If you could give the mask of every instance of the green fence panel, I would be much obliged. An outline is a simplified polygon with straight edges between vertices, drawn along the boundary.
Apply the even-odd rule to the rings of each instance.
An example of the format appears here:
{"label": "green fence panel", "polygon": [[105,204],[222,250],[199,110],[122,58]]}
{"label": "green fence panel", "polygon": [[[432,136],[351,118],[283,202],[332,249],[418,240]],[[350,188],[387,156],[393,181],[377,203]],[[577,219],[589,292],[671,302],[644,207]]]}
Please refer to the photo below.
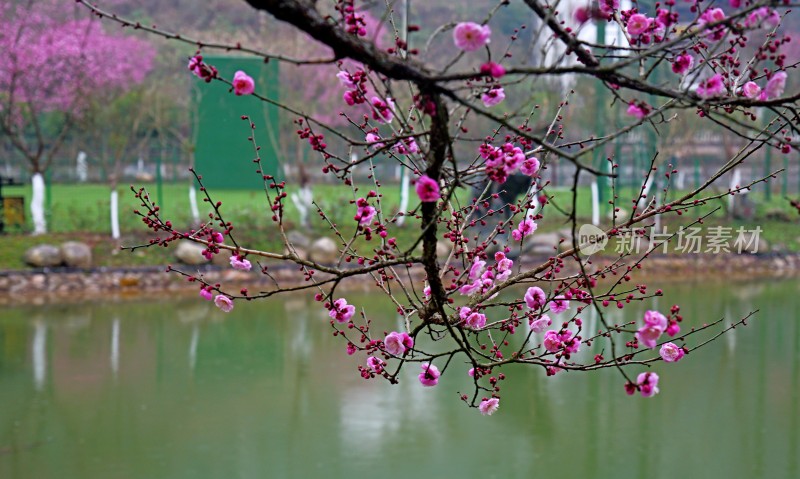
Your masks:
{"label": "green fence panel", "polygon": [[[251,96],[236,96],[225,83],[213,81],[208,84],[198,84],[193,94],[197,108],[195,166],[198,173],[202,175],[204,185],[210,188],[227,189],[263,189],[263,181],[257,173],[253,146],[248,138],[251,134],[249,124],[240,117],[248,115],[256,125],[255,138],[261,148],[260,155],[265,173],[281,178],[277,152],[279,113],[278,108]],[[279,93],[278,62],[265,63],[261,60],[239,57],[205,56],[203,61],[217,68],[221,77],[231,80],[238,69],[244,71],[255,80],[256,92],[277,102]]]}

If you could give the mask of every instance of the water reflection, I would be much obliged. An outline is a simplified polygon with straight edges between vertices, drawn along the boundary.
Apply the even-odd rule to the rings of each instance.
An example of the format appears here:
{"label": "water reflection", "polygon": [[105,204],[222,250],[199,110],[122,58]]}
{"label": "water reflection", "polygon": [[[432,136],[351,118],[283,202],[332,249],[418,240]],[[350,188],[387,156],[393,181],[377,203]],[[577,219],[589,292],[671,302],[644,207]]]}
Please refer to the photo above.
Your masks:
{"label": "water reflection", "polygon": [[119,318],[114,318],[112,322],[111,345],[110,361],[111,365],[111,369],[115,377],[116,377],[119,367],[119,342],[120,326],[120,322]]}
{"label": "water reflection", "polygon": [[[521,477],[569,474],[574,477],[671,478],[680,473],[696,477],[797,477],[800,419],[800,329],[796,313],[800,307],[799,282],[776,282],[757,288],[750,285],[690,285],[667,288],[665,298],[605,311],[607,321],[618,324],[640,318],[644,310],[681,303],[685,329],[724,317],[729,324],[755,308],[762,312],[752,323],[675,365],[657,364],[662,393],[648,400],[624,395],[622,379],[612,371],[588,376],[569,372],[546,378],[543,371],[520,367],[508,369],[500,411],[489,419],[460,405],[455,391],[469,391],[468,365],[455,360],[437,388],[420,388],[412,366],[398,386],[360,379],[357,369],[364,356],[347,357],[343,343],[332,336],[325,311],[309,297],[241,304],[227,317],[200,300],[114,304],[90,303],[56,307],[6,308],[0,315],[0,478],[235,477]],[[373,320],[392,330],[399,318],[391,304],[375,303],[375,296],[351,295],[347,300],[366,306]],[[588,308],[583,319],[588,332],[600,328],[598,314]],[[597,342],[582,354],[598,354],[603,346]]]}
{"label": "water reflection", "polygon": [[47,368],[46,349],[47,327],[43,320],[35,320],[34,325],[35,331],[31,347],[32,354],[33,372],[34,383],[37,390],[42,390],[45,384]]}

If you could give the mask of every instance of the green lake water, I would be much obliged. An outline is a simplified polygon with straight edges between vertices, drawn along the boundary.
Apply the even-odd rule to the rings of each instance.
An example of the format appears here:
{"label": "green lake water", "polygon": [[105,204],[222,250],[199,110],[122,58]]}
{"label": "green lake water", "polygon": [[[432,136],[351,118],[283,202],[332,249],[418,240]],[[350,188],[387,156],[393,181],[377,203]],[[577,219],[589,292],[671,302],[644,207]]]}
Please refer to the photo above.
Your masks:
{"label": "green lake water", "polygon": [[[611,312],[613,322],[639,318],[644,310],[681,304],[685,328],[724,317],[735,319],[759,308],[761,312],[750,323],[674,364],[656,363],[662,393],[652,398],[627,397],[619,374],[611,370],[591,374],[570,372],[547,378],[540,368],[508,367],[499,412],[487,418],[461,404],[455,391],[467,388],[466,366],[451,367],[436,388],[421,388],[411,367],[399,385],[361,379],[356,368],[364,358],[346,356],[343,341],[332,337],[325,310],[312,300],[300,297],[239,305],[228,316],[198,298],[11,307],[0,309],[0,479],[186,478],[479,478],[554,477],[587,478],[800,478],[800,281],[752,283],[663,285],[666,297]],[[364,305],[382,329],[395,329],[396,316],[379,295],[346,295],[350,303]]]}

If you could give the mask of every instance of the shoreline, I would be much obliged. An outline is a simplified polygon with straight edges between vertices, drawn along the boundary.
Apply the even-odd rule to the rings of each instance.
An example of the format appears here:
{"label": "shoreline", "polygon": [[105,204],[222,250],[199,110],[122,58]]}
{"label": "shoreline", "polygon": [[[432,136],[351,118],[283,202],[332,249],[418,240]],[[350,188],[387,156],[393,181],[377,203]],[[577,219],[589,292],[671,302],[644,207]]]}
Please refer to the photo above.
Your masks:
{"label": "shoreline", "polygon": [[[75,300],[140,298],[144,296],[189,295],[197,291],[199,287],[179,274],[166,272],[166,267],[104,267],[85,270],[64,267],[0,271],[0,304],[42,304]],[[769,253],[765,254],[681,255],[654,255],[647,259],[644,267],[636,272],[636,278],[655,279],[671,282],[681,280],[693,281],[715,279],[727,281],[760,278],[788,278],[800,276],[800,253]],[[253,272],[244,272],[212,265],[203,265],[192,270],[203,276],[208,282],[248,288],[255,294],[258,287],[267,292],[274,287],[276,279],[286,287],[304,284],[296,269],[289,265],[273,265],[268,269],[272,278]],[[346,281],[339,287],[348,290],[368,290],[372,282],[358,281]],[[524,256],[520,263],[523,268],[540,264],[548,259],[546,255]],[[616,259],[612,257],[598,257],[591,260],[596,265]]]}

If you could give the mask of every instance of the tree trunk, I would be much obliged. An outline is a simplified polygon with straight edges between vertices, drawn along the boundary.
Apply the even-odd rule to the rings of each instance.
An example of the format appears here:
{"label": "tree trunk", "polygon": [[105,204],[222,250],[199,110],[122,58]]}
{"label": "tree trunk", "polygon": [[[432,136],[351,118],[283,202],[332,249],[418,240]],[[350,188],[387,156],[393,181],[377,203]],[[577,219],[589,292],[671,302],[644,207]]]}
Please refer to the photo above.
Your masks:
{"label": "tree trunk", "polygon": [[189,202],[193,223],[196,225],[200,223],[200,219],[198,207],[197,203],[196,190],[194,186],[190,184],[189,191]]}
{"label": "tree trunk", "polygon": [[[410,178],[409,172],[407,168],[403,167],[401,173],[400,200],[400,204],[399,208],[401,212],[405,213],[408,209],[409,198]],[[397,226],[403,226],[405,219],[405,215],[397,217]]]}
{"label": "tree trunk", "polygon": [[32,196],[30,208],[34,227],[33,235],[37,235],[47,233],[47,227],[44,208],[45,196],[45,182],[42,173],[36,171],[31,178],[32,188]]}
{"label": "tree trunk", "polygon": [[118,192],[115,186],[111,188],[110,197],[110,210],[111,232],[112,238],[116,240],[120,238],[119,212],[118,207]]}

